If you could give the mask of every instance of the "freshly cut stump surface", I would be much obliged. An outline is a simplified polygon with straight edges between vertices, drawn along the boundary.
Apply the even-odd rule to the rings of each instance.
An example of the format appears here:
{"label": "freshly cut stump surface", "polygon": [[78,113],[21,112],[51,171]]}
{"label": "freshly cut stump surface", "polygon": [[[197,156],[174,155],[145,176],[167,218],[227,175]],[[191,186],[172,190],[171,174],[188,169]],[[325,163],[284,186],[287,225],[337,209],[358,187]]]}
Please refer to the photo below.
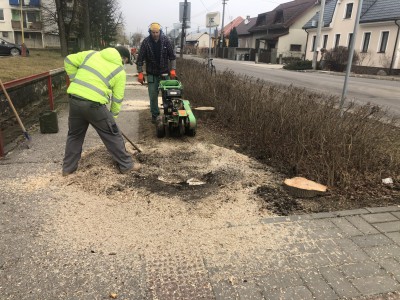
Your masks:
{"label": "freshly cut stump surface", "polygon": [[284,186],[289,193],[296,197],[307,197],[305,198],[314,197],[323,194],[327,191],[327,187],[326,186],[307,179],[302,177],[293,177],[295,178],[285,179],[284,182]]}

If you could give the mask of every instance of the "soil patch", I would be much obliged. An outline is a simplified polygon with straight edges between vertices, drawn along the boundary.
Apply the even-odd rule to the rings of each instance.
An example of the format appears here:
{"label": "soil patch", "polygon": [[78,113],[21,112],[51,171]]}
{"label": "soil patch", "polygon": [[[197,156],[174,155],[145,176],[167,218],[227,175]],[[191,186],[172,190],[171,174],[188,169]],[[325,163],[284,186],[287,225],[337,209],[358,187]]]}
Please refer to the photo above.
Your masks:
{"label": "soil patch", "polygon": [[232,131],[224,126],[220,125],[216,119],[212,117],[205,117],[202,122],[209,132],[217,132],[226,137],[221,140],[214,138],[214,143],[222,145],[228,148],[232,148],[241,153],[255,159],[259,162],[270,166],[275,167],[274,186],[261,186],[256,189],[256,193],[264,202],[264,207],[279,215],[286,215],[325,212],[356,209],[366,207],[375,207],[395,205],[400,205],[400,183],[396,182],[389,184],[372,185],[367,182],[361,182],[353,186],[353,189],[342,190],[330,187],[324,195],[311,198],[302,198],[292,197],[282,188],[283,179],[297,176],[293,174],[285,174],[282,167],[279,163],[264,157],[259,151],[255,151],[248,146],[244,140],[242,135]]}

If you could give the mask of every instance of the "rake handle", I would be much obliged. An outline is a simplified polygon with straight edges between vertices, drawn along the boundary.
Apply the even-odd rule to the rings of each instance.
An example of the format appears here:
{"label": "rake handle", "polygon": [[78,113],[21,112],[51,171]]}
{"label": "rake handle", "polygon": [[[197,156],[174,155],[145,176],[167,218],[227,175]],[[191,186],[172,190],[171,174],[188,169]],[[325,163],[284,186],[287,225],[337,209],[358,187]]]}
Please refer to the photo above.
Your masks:
{"label": "rake handle", "polygon": [[121,131],[122,136],[138,151],[140,153],[142,152],[127,136]]}
{"label": "rake handle", "polygon": [[5,95],[16,117],[18,122],[24,133],[25,137],[29,135],[25,134],[27,132],[16,110],[12,102],[10,97],[5,88],[1,80],[0,78],[0,84]]}

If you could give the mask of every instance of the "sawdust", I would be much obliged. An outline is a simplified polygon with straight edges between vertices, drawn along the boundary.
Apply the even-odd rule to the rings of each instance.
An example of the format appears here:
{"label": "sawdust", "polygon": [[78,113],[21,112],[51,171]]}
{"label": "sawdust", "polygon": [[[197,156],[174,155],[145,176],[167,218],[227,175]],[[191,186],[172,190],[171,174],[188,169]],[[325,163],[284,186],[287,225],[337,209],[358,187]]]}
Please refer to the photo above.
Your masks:
{"label": "sawdust", "polygon": [[2,183],[7,191],[30,193],[38,192],[46,190],[51,184],[54,179],[55,174],[49,173],[48,174],[39,176],[28,176],[23,178],[3,179]]}
{"label": "sawdust", "polygon": [[[161,252],[168,256],[184,255],[208,257],[209,260],[223,264],[234,255],[240,252],[252,254],[256,249],[265,249],[266,243],[270,249],[280,247],[285,241],[282,236],[290,237],[298,228],[281,228],[271,225],[260,226],[260,219],[274,215],[263,207],[263,201],[255,193],[259,186],[276,184],[276,175],[270,168],[234,150],[218,146],[205,140],[206,131],[193,138],[172,138],[158,139],[153,137],[154,133],[151,126],[142,129],[141,135],[145,135],[146,142],[141,144],[142,154],[130,148],[133,158],[144,166],[141,172],[123,175],[119,173],[105,147],[101,145],[92,147],[83,153],[78,170],[68,177],[62,177],[58,174],[52,174],[48,177],[26,179],[26,184],[33,187],[39,182],[53,186],[53,201],[49,203],[48,209],[53,218],[48,220],[47,230],[57,237],[51,240],[54,246],[106,254],[111,253],[141,253],[149,257]],[[190,179],[195,179],[205,184],[190,185],[186,182]]]}

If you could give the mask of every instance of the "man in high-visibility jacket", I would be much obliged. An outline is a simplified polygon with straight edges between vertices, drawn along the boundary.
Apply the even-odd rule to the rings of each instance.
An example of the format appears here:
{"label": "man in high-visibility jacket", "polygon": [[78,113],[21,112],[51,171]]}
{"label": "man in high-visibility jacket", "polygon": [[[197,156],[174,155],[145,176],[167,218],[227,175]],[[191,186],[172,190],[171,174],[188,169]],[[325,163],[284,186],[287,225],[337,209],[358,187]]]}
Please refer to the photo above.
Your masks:
{"label": "man in high-visibility jacket", "polygon": [[[82,147],[89,124],[93,126],[117,164],[119,171],[124,174],[132,170],[136,171],[140,169],[140,165],[133,162],[132,158],[126,150],[124,141],[120,131],[115,121],[120,111],[125,90],[126,74],[123,64],[132,64],[130,53],[127,48],[119,46],[115,48],[107,48],[101,51],[85,51],[69,55],[64,59],[64,66],[70,80],[70,84],[67,91],[70,97],[69,106],[69,118],[68,122],[69,128],[64,157],[62,171],[64,177],[76,171],[81,157]],[[110,110],[106,105],[111,101]]]}

